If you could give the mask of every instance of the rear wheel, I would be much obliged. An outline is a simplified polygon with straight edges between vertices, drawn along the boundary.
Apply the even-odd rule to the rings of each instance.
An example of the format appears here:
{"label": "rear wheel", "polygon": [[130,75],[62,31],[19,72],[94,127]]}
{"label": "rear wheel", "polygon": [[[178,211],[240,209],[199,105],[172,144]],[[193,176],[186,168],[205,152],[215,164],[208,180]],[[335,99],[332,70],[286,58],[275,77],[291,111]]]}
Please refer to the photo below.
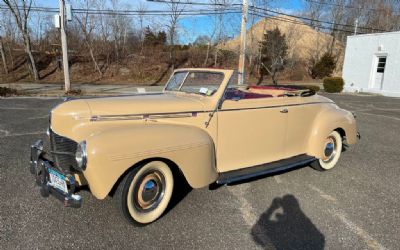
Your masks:
{"label": "rear wheel", "polygon": [[342,144],[343,144],[341,135],[336,131],[333,131],[326,139],[326,141],[324,145],[324,157],[313,162],[311,165],[314,169],[321,171],[325,171],[334,168],[338,161],[341,155],[342,149]]}
{"label": "rear wheel", "polygon": [[171,170],[167,164],[161,161],[152,161],[130,171],[124,178],[116,190],[116,202],[125,218],[129,221],[137,225],[144,225],[155,221],[163,214],[171,199],[173,191],[174,181],[173,175]]}

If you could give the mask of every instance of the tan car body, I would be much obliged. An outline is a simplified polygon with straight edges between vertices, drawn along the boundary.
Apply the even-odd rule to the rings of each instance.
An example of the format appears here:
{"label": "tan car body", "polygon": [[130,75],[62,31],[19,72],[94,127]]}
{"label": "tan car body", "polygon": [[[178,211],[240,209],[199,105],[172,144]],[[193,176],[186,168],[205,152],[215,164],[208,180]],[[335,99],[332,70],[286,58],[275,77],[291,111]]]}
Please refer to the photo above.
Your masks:
{"label": "tan car body", "polygon": [[[177,166],[193,188],[201,188],[216,181],[220,173],[258,165],[302,154],[322,158],[326,138],[333,130],[337,130],[346,138],[347,144],[354,144],[356,140],[356,124],[352,113],[339,108],[329,99],[316,95],[308,97],[279,97],[238,100],[226,100],[219,102],[232,75],[233,70],[193,69],[181,69],[177,71],[214,71],[224,74],[224,80],[217,92],[211,96],[165,91],[159,94],[147,94],[132,96],[85,99],[68,101],[53,109],[51,115],[51,128],[54,132],[77,142],[86,141],[87,149],[87,166],[83,174],[76,176],[79,182],[88,184],[93,195],[99,199],[105,198],[124,173],[141,162],[151,159],[161,159]],[[209,117],[217,107],[214,117]],[[282,113],[285,108],[288,112]]]}

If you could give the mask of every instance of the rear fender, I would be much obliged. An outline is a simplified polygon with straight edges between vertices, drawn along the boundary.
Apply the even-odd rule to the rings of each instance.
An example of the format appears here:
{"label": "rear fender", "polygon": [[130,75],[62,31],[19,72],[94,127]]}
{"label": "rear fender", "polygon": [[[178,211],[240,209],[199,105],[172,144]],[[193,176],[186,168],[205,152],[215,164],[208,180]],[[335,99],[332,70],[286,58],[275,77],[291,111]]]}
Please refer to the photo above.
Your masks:
{"label": "rear fender", "polygon": [[326,141],[326,139],[332,131],[340,129],[344,131],[346,139],[346,144],[355,144],[357,140],[357,135],[356,122],[354,117],[352,113],[348,111],[341,109],[336,106],[330,106],[324,108],[317,116],[314,122],[310,135],[308,146],[307,154],[313,156],[317,158],[324,158],[324,148]]}

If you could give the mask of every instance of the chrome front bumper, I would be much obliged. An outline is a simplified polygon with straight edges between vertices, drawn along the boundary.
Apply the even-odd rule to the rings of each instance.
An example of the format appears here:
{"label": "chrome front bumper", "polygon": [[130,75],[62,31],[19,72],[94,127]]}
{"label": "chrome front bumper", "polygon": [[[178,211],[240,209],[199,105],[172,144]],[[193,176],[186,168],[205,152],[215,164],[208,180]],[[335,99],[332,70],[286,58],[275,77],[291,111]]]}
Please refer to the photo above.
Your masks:
{"label": "chrome front bumper", "polygon": [[[43,150],[43,143],[40,139],[30,146],[31,151],[30,160],[30,172],[34,175],[36,180],[36,184],[40,187],[40,192],[43,197],[47,197],[51,194],[63,202],[64,206],[67,207],[79,208],[82,204],[82,200],[80,195],[74,194],[77,184],[73,175],[60,171],[58,168],[54,167],[53,162],[49,160],[46,156],[46,154]],[[50,181],[49,174],[49,169],[57,172],[64,176],[67,183],[68,191],[67,193],[61,190],[54,187]]]}

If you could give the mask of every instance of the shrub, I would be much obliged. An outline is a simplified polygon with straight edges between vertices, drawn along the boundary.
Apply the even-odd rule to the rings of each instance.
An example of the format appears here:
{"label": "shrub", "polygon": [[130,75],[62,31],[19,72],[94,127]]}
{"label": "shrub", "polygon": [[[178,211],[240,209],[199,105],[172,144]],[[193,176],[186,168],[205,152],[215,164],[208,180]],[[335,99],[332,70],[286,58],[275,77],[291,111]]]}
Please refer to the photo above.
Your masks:
{"label": "shrub", "polygon": [[18,93],[19,92],[15,89],[7,87],[0,87],[0,96],[6,97],[7,96],[17,95]]}
{"label": "shrub", "polygon": [[330,77],[336,67],[336,64],[335,57],[329,53],[326,53],[312,66],[311,71],[311,75],[313,79],[318,78]]}
{"label": "shrub", "polygon": [[316,85],[304,85],[300,86],[311,90],[315,92],[316,93],[320,91],[320,87]]}
{"label": "shrub", "polygon": [[329,93],[338,93],[342,92],[344,86],[344,82],[343,78],[339,77],[326,77],[323,82],[324,90]]}
{"label": "shrub", "polygon": [[82,95],[82,90],[80,89],[72,89],[67,92],[66,93],[67,96],[77,96]]}

